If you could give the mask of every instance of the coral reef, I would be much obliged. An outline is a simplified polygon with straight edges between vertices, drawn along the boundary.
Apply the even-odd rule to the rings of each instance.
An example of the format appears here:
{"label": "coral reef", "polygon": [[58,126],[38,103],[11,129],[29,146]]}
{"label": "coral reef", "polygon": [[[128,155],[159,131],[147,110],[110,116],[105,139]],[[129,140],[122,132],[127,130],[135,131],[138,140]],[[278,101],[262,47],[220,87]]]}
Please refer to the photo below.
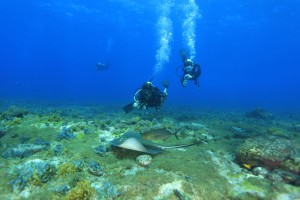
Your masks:
{"label": "coral reef", "polygon": [[290,137],[290,134],[288,132],[284,132],[284,131],[278,128],[274,127],[271,127],[267,129],[267,134],[273,135],[281,137],[288,138]]}
{"label": "coral reef", "polygon": [[[237,161],[242,165],[249,164],[250,168],[254,168],[253,171],[254,174],[261,174],[263,167],[267,169],[272,170],[272,174],[267,174],[263,172],[264,176],[268,176],[272,180],[284,180],[289,183],[294,184],[298,184],[299,175],[300,169],[300,163],[299,159],[295,159],[299,154],[292,144],[291,141],[281,137],[269,136],[260,137],[248,139],[238,147],[236,154]],[[292,173],[295,178],[288,180],[285,175]],[[279,168],[281,171],[285,171],[285,173],[278,173]]]}
{"label": "coral reef", "polygon": [[272,136],[265,136],[263,137],[259,137],[247,139],[244,143],[241,144],[237,150],[236,154],[237,160],[241,163],[245,164],[249,164],[252,166],[257,166],[268,167],[273,169],[279,167],[283,162],[285,160],[293,155],[294,151],[291,142],[288,140],[283,138]]}
{"label": "coral reef", "polygon": [[110,146],[106,145],[100,145],[94,148],[95,149],[95,153],[103,157],[104,156],[106,156],[107,152],[109,152],[111,150]]}
{"label": "coral reef", "polygon": [[72,126],[63,126],[60,128],[60,132],[61,133],[57,134],[56,139],[59,141],[64,139],[68,140],[75,137],[75,135],[71,132],[71,128],[70,127]]}
{"label": "coral reef", "polygon": [[[32,105],[27,104],[10,108],[2,113],[0,118],[0,151],[1,199],[38,199],[42,197],[46,199],[195,199],[257,199],[300,198],[300,149],[297,126],[300,120],[299,115],[288,116],[284,114],[274,116],[261,109],[255,110],[245,116],[245,112],[225,112],[205,111],[196,109],[190,110],[174,107],[165,110],[156,116],[144,114],[140,116],[137,112],[126,115],[112,106],[88,106],[70,105],[66,106]],[[171,136],[155,142],[164,146],[170,146],[197,141],[201,144],[185,148],[167,149],[159,154],[154,156],[134,151],[126,151],[120,148],[112,149],[109,142],[126,132],[133,131],[140,133],[155,129],[163,129],[177,134],[178,138]]]}
{"label": "coral reef", "polygon": [[7,120],[11,119],[16,118],[21,118],[28,114],[29,112],[29,111],[23,108],[21,108],[16,106],[12,106],[10,107],[0,115],[0,119],[9,119]]}
{"label": "coral reef", "polygon": [[15,117],[11,119],[6,121],[7,122],[2,123],[6,126],[14,126],[22,124],[22,119],[19,117]]}
{"label": "coral reef", "polygon": [[104,171],[103,167],[97,162],[92,160],[88,162],[88,173],[89,173],[95,176],[99,176],[103,175]]}
{"label": "coral reef", "polygon": [[115,199],[120,196],[121,196],[121,194],[118,190],[113,184],[109,182],[104,180],[105,181],[96,181],[91,183],[91,187],[95,189],[96,190],[98,195],[98,199]]}
{"label": "coral reef", "polygon": [[38,186],[42,185],[44,183],[48,182],[55,173],[56,171],[56,167],[50,162],[37,159],[33,160],[31,160],[27,161],[24,165],[17,166],[17,176],[9,182],[13,186],[13,191],[22,191],[28,184],[32,184]]}
{"label": "coral reef", "polygon": [[294,125],[293,129],[298,132],[300,132],[300,123],[298,123]]}
{"label": "coral reef", "polygon": [[0,138],[4,136],[6,134],[6,130],[4,128],[0,128]]}
{"label": "coral reef", "polygon": [[268,119],[273,119],[273,115],[270,113],[269,113],[262,108],[258,108],[254,110],[249,112],[247,112],[244,114],[248,117],[259,119],[267,120]]}

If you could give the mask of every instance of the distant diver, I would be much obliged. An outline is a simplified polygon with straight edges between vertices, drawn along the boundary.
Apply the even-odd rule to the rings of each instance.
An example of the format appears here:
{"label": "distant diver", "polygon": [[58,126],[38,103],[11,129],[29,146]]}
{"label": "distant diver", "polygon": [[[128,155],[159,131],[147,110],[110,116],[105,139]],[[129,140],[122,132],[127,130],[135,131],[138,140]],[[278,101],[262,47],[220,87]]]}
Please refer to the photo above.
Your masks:
{"label": "distant diver", "polygon": [[109,69],[109,64],[105,63],[98,62],[96,65],[96,70],[99,71],[103,71]]}
{"label": "distant diver", "polygon": [[[186,87],[188,83],[189,80],[193,80],[196,85],[200,88],[199,82],[199,78],[201,74],[201,69],[200,65],[195,63],[189,58],[187,58],[187,55],[185,50],[180,50],[180,53],[183,63],[184,64],[178,67],[177,66],[176,72],[177,76],[181,77],[180,78],[180,81],[183,87]],[[181,68],[182,73],[179,76],[178,73],[178,69]]]}
{"label": "distant diver", "polygon": [[165,88],[163,92],[153,85],[151,81],[148,81],[143,84],[141,88],[136,91],[134,95],[134,102],[131,103],[122,108],[127,113],[131,112],[134,108],[139,109],[147,109],[152,107],[156,109],[156,113],[155,114],[157,115],[160,109],[160,108],[166,99],[168,94],[167,95],[167,90],[169,86],[169,81],[163,81],[163,84]]}

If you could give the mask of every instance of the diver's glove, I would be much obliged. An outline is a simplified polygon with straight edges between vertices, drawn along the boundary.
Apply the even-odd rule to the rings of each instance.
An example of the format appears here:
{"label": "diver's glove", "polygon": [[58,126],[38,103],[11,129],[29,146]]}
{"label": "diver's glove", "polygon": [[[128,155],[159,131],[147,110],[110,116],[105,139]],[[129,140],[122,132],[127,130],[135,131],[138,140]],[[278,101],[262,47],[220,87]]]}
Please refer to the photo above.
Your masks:
{"label": "diver's glove", "polygon": [[186,79],[184,79],[182,83],[183,87],[186,87],[188,83],[188,80]]}
{"label": "diver's glove", "polygon": [[134,102],[133,104],[133,108],[135,108],[139,109],[140,107],[139,103],[138,102]]}
{"label": "diver's glove", "polygon": [[191,74],[186,74],[184,77],[185,80],[188,80],[193,79],[193,76],[189,75]]}

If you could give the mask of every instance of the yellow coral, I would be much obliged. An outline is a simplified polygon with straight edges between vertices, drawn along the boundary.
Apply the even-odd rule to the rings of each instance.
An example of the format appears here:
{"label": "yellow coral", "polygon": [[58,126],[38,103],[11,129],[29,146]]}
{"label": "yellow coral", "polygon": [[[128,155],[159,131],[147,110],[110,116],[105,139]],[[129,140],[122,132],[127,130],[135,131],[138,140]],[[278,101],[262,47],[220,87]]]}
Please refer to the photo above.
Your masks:
{"label": "yellow coral", "polygon": [[58,169],[58,175],[62,177],[66,176],[68,174],[73,173],[77,171],[77,169],[75,165],[71,163],[66,163],[64,164],[59,166]]}
{"label": "yellow coral", "polygon": [[16,117],[12,120],[10,120],[4,123],[4,125],[13,126],[22,124],[22,119],[18,117]]}
{"label": "yellow coral", "polygon": [[34,172],[32,177],[30,179],[30,183],[34,184],[32,185],[41,186],[42,184],[42,182],[39,176],[36,172]]}
{"label": "yellow coral", "polygon": [[65,198],[67,200],[85,200],[90,199],[94,196],[96,191],[91,187],[89,182],[86,180],[85,180],[77,183],[76,187],[75,187],[71,190],[70,190]]}

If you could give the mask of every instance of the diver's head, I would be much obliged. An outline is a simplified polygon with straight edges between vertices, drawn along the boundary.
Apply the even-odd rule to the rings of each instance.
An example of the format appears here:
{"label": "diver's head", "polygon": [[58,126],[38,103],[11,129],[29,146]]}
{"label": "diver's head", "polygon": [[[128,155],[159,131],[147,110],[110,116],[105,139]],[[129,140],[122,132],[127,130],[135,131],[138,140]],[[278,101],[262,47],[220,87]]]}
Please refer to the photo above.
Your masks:
{"label": "diver's head", "polygon": [[190,59],[186,59],[184,63],[185,66],[189,66],[193,65],[193,61]]}
{"label": "diver's head", "polygon": [[154,87],[152,83],[149,81],[147,82],[145,82],[142,87],[142,89],[148,89],[148,90],[153,88]]}

